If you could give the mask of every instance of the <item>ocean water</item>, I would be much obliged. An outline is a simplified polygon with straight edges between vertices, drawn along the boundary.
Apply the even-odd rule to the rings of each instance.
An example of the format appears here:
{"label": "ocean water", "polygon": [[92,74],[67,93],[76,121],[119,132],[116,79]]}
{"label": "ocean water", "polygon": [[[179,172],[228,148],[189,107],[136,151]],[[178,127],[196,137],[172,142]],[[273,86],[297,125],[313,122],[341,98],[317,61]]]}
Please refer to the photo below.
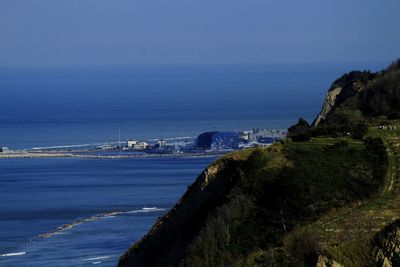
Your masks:
{"label": "ocean water", "polygon": [[[0,165],[0,266],[89,266],[97,263],[103,266],[115,266],[119,257],[127,248],[144,235],[158,218],[166,213],[176,202],[198,175],[214,158],[210,157],[196,158],[157,158],[129,159],[97,159],[93,160],[64,158],[1,160]],[[59,231],[58,230],[66,224],[69,224]]]}
{"label": "ocean water", "polygon": [[255,128],[286,128],[294,123],[300,116],[312,121],[321,108],[323,98],[332,81],[344,73],[353,69],[378,69],[385,64],[362,64],[319,64],[218,66],[156,67],[75,67],[0,68],[0,145],[15,149],[64,145],[92,144],[117,141],[119,131],[123,140],[130,138],[145,139],[185,136],[195,136],[204,131],[217,130],[243,130]]}
{"label": "ocean water", "polygon": [[[0,68],[0,146],[6,146],[12,149],[28,149],[36,147],[63,146],[117,142],[119,131],[122,140],[130,138],[145,139],[195,136],[204,131],[217,130],[243,130],[255,128],[286,128],[297,121],[297,117],[303,117],[311,122],[321,108],[323,98],[332,81],[351,69],[379,69],[385,65],[376,63],[358,64],[271,65],[166,67],[92,67]],[[114,266],[122,253],[134,242],[140,239],[160,216],[166,213],[174,204],[198,175],[215,158],[82,159],[64,158],[42,159],[0,159],[0,266],[89,266],[93,265]]]}

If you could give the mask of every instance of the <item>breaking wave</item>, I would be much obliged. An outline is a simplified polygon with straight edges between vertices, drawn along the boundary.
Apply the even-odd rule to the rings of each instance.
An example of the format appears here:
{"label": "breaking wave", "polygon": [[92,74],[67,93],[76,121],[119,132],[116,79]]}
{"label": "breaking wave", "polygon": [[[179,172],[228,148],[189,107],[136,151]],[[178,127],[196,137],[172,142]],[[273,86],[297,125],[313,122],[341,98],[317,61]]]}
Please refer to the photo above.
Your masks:
{"label": "breaking wave", "polygon": [[14,253],[0,254],[0,257],[10,257],[17,256],[21,256],[26,254],[26,252],[16,252]]}
{"label": "breaking wave", "polygon": [[108,259],[112,256],[97,256],[99,257],[94,257],[82,259],[81,261],[96,261],[101,260]]}
{"label": "breaking wave", "polygon": [[151,207],[145,207],[143,208],[138,210],[126,211],[115,211],[102,213],[86,218],[80,219],[71,223],[65,224],[61,226],[55,230],[42,234],[39,235],[40,238],[48,238],[65,231],[72,229],[72,228],[81,224],[91,222],[105,218],[111,218],[120,215],[127,214],[140,213],[144,213],[162,211],[167,210],[163,208]]}

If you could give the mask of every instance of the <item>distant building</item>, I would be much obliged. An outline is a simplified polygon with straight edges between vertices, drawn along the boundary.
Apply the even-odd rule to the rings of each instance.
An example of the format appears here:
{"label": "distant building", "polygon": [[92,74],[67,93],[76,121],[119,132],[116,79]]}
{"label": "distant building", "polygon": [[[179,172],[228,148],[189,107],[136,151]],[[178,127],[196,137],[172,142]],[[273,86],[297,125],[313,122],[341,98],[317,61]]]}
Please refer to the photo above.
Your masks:
{"label": "distant building", "polygon": [[286,130],[268,129],[253,129],[253,140],[257,140],[260,138],[269,137],[278,139],[282,139],[286,137],[287,133],[287,131]]}
{"label": "distant building", "polygon": [[135,149],[139,150],[143,150],[149,148],[149,144],[147,142],[141,141],[139,142],[138,142],[132,147]]}
{"label": "distant building", "polygon": [[196,140],[196,148],[201,149],[209,150],[210,149],[215,150],[238,149],[239,147],[239,134],[236,132],[207,132],[199,135]]}
{"label": "distant building", "polygon": [[236,132],[219,132],[217,133],[216,133],[212,136],[211,149],[214,150],[236,149],[240,148],[239,147],[239,134]]}
{"label": "distant building", "polygon": [[269,136],[273,135],[273,131],[269,129],[253,129],[253,133],[258,137],[259,136],[264,136],[262,137]]}
{"label": "distant building", "polygon": [[219,133],[215,131],[213,132],[206,132],[201,134],[196,138],[195,147],[198,149],[204,149],[206,150],[211,149],[212,137],[214,134]]}
{"label": "distant building", "polygon": [[134,140],[133,139],[129,139],[128,141],[127,139],[127,147],[131,149],[139,150],[143,150],[149,148],[149,144],[147,142]]}
{"label": "distant building", "polygon": [[165,140],[161,139],[160,138],[157,142],[158,147],[161,148],[165,147],[167,144]]}
{"label": "distant building", "polygon": [[256,146],[266,146],[273,143],[278,140],[285,138],[287,132],[286,130],[266,129],[255,129],[239,132],[206,132],[201,134],[196,138],[195,147],[196,149],[213,150],[226,150],[243,148]]}
{"label": "distant building", "polygon": [[254,135],[253,131],[242,131],[244,132],[239,132],[239,138],[246,141],[253,141],[254,139]]}
{"label": "distant building", "polygon": [[138,141],[130,139],[128,140],[127,141],[127,147],[132,148],[138,143]]}

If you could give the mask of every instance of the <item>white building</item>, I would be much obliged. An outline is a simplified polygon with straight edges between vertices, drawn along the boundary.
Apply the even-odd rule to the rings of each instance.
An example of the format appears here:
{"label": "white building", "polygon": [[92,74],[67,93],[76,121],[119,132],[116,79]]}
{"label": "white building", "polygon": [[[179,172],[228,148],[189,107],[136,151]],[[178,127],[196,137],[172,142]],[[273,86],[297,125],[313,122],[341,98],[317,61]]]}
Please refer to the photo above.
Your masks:
{"label": "white building", "polygon": [[159,148],[165,147],[167,144],[165,140],[161,139],[157,141],[157,143]]}
{"label": "white building", "polygon": [[149,145],[147,142],[134,140],[133,139],[129,139],[128,141],[127,139],[127,147],[130,148],[137,150],[141,150],[146,149],[150,146]]}
{"label": "white building", "polygon": [[139,142],[137,142],[133,147],[134,149],[141,150],[146,149],[150,146],[149,145],[147,142],[141,141]]}
{"label": "white building", "polygon": [[136,144],[137,146],[138,141],[130,139],[128,140],[127,141],[127,147],[133,148]]}

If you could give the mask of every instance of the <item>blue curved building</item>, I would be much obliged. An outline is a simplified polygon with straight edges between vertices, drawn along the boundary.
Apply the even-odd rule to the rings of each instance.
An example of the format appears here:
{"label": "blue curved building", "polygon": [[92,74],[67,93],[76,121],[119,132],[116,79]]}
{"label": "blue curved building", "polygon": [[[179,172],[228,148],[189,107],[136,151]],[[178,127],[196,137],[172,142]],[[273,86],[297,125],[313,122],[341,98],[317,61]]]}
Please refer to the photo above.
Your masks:
{"label": "blue curved building", "polygon": [[235,132],[219,132],[217,133],[216,133],[212,136],[211,147],[212,150],[217,150],[234,149],[238,149],[239,147],[239,134]]}
{"label": "blue curved building", "polygon": [[233,149],[238,149],[239,147],[239,134],[236,132],[207,132],[199,135],[196,140],[196,147],[202,149],[220,150]]}

